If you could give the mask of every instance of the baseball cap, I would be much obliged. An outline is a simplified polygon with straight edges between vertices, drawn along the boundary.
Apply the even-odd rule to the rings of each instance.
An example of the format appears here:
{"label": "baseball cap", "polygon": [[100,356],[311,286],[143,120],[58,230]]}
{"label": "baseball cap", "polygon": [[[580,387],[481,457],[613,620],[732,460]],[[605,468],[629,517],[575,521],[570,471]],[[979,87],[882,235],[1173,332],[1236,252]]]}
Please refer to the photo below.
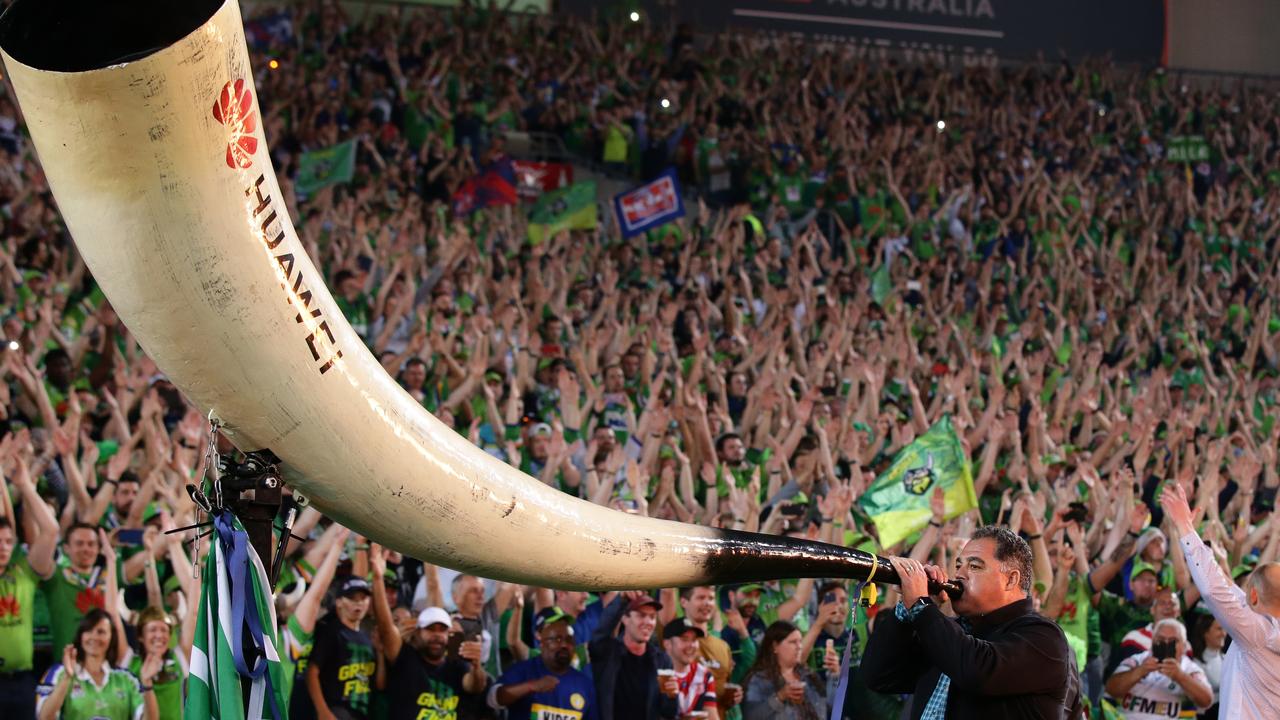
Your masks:
{"label": "baseball cap", "polygon": [[337,597],[347,597],[362,592],[367,594],[371,594],[371,589],[369,583],[363,578],[351,576],[345,579],[339,586]]}
{"label": "baseball cap", "polygon": [[681,617],[673,620],[664,626],[662,634],[662,639],[666,640],[683,635],[685,632],[692,631],[699,637],[704,637],[705,633],[702,629],[691,623],[687,617]]}
{"label": "baseball cap", "polygon": [[763,592],[764,586],[759,583],[748,583],[738,586],[735,590],[739,593],[745,593],[755,591]]}
{"label": "baseball cap", "polygon": [[427,607],[418,615],[417,624],[417,628],[426,628],[436,624],[442,624],[448,627],[452,627],[452,617],[446,611],[439,607]]}
{"label": "baseball cap", "polygon": [[627,605],[626,612],[634,612],[644,607],[651,606],[660,611],[663,605],[647,594],[643,594],[631,600]]}
{"label": "baseball cap", "polygon": [[535,616],[533,622],[533,628],[535,633],[539,632],[544,626],[563,620],[573,624],[575,618],[558,606],[550,606],[539,611]]}
{"label": "baseball cap", "polygon": [[1133,566],[1129,578],[1131,581],[1144,572],[1150,572],[1158,578],[1159,578],[1159,573],[1155,567],[1149,563],[1141,561],[1136,561]]}
{"label": "baseball cap", "polygon": [[530,437],[539,437],[537,436],[549,437],[554,433],[550,425],[544,422],[539,422],[532,426],[529,433]]}

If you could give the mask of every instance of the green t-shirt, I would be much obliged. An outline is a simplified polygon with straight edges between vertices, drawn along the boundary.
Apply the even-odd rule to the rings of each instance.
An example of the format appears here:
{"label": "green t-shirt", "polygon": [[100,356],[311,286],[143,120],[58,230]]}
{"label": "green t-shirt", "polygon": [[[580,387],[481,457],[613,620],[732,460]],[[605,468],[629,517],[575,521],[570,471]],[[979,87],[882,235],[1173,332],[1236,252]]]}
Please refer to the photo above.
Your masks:
{"label": "green t-shirt", "polygon": [[371,324],[370,301],[367,295],[362,293],[353,300],[348,300],[340,295],[335,298],[337,304],[353,329],[367,343],[371,343],[375,339],[368,336]]}
{"label": "green t-shirt", "polygon": [[[83,668],[65,698],[59,716],[60,720],[136,720],[142,717],[144,709],[144,700],[138,680],[126,670],[112,668],[107,664],[104,684],[97,686]],[[37,691],[38,709],[46,702],[65,671],[61,664],[55,664],[45,675]]]}
{"label": "green t-shirt", "polygon": [[[170,649],[166,654],[164,663],[151,684],[158,704],[160,720],[180,720],[183,716],[183,690],[187,669],[186,665],[177,651]],[[128,669],[136,677],[140,676],[144,657],[133,653],[128,663]]]}
{"label": "green t-shirt", "polygon": [[285,680],[284,697],[291,697],[295,682],[303,681],[307,668],[307,660],[312,648],[314,637],[314,630],[308,631],[304,630],[297,618],[291,615],[288,619],[282,637],[287,651],[281,656],[285,667]]}
{"label": "green t-shirt", "polygon": [[1101,622],[1102,637],[1113,648],[1117,648],[1129,631],[1143,627],[1151,622],[1151,613],[1149,608],[1140,608],[1111,593],[1104,591],[1097,608]]}
{"label": "green t-shirt", "polygon": [[1090,594],[1086,583],[1074,573],[1072,573],[1061,613],[1056,621],[1070,639],[1077,639],[1078,643],[1072,643],[1072,647],[1077,650],[1078,667],[1083,667],[1087,660],[1087,654],[1090,618],[1093,613]]}
{"label": "green t-shirt", "polygon": [[104,579],[96,569],[88,574],[81,574],[74,571],[64,560],[49,579],[41,582],[49,608],[52,643],[52,647],[55,657],[60,657],[64,647],[73,642],[76,630],[81,620],[91,609],[98,608],[105,609]]}
{"label": "green t-shirt", "polygon": [[33,669],[33,623],[35,615],[35,596],[39,579],[31,568],[24,552],[17,549],[4,573],[0,575],[0,674]]}
{"label": "green t-shirt", "polygon": [[[778,608],[794,595],[796,581],[773,581],[764,584],[760,596],[756,614],[767,626],[778,620]],[[805,609],[801,608],[796,613],[794,617],[787,619],[803,633],[807,632],[809,628],[808,616]]]}

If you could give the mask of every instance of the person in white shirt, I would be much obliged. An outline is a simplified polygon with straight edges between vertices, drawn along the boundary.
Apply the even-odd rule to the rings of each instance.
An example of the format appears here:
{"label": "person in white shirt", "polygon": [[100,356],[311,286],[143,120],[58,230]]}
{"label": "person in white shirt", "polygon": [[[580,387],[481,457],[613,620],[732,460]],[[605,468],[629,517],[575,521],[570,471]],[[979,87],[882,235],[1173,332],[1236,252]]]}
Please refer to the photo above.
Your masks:
{"label": "person in white shirt", "polygon": [[[1180,717],[1185,697],[1199,710],[1208,709],[1213,703],[1213,693],[1203,670],[1187,656],[1186,629],[1179,620],[1165,619],[1156,623],[1154,631],[1152,649],[1125,658],[1108,681],[1106,687],[1108,693],[1118,701],[1118,707],[1127,720],[1156,720]],[[1169,649],[1159,657],[1162,643]]]}
{"label": "person in white shirt", "polygon": [[1235,720],[1273,720],[1280,717],[1280,563],[1261,563],[1251,575],[1242,592],[1216,562],[1212,550],[1204,544],[1196,532],[1184,490],[1176,483],[1169,483],[1162,494],[1161,505],[1177,532],[1191,575],[1206,605],[1233,640],[1223,664],[1219,702],[1220,717]]}

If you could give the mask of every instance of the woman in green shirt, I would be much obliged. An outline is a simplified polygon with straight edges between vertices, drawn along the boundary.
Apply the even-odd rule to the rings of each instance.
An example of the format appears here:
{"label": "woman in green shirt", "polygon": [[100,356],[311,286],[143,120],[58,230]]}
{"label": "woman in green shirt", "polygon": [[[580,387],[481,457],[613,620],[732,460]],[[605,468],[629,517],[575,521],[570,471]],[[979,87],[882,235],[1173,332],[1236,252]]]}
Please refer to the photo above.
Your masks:
{"label": "woman in green shirt", "polygon": [[101,718],[108,720],[158,720],[159,712],[152,684],[160,667],[159,657],[149,657],[142,663],[139,679],[125,670],[112,667],[118,653],[117,628],[110,614],[100,609],[92,609],[81,621],[72,644],[65,647],[61,664],[52,666],[38,690],[38,720],[85,720]]}
{"label": "woman in green shirt", "polygon": [[[137,635],[141,649],[141,654],[130,653],[122,665],[136,676],[141,677],[143,668],[149,662],[158,667],[153,682],[147,683],[153,687],[160,720],[180,720],[182,716],[182,700],[184,683],[188,670],[189,643],[184,642],[181,647],[171,647],[172,635],[172,622],[163,610],[153,605],[144,609],[139,615],[137,625]],[[198,613],[189,613],[189,617],[195,617]]]}

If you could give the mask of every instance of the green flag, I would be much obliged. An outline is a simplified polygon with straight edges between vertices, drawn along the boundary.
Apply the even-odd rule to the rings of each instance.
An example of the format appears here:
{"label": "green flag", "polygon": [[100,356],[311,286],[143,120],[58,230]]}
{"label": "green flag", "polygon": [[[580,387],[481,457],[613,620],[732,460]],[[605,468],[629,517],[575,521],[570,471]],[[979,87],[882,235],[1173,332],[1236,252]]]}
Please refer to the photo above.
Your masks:
{"label": "green flag", "polygon": [[295,183],[295,188],[299,193],[310,195],[332,184],[348,182],[354,177],[356,141],[353,139],[328,148],[303,153],[300,158],[299,169]]}
{"label": "green flag", "polygon": [[888,548],[925,527],[931,518],[930,498],[935,487],[942,487],[945,495],[946,515],[949,519],[977,506],[970,462],[948,418],[944,416],[934,426],[908,446],[899,451],[888,470],[879,476],[859,500],[859,504],[876,525],[882,548]]}
{"label": "green flag", "polygon": [[[205,562],[198,619],[192,650],[184,716],[188,720],[287,720],[288,698],[284,696],[285,672],[280,660],[275,611],[267,575],[240,522],[229,512],[215,513],[211,547]],[[241,675],[237,669],[236,656],[237,644],[247,669],[259,672],[257,680]],[[250,683],[247,707],[242,692],[242,682]],[[241,609],[244,616],[238,626],[233,619]]]}
{"label": "green flag", "polygon": [[1166,159],[1172,162],[1194,163],[1208,161],[1210,156],[1210,146],[1203,135],[1189,135],[1187,136],[1172,136],[1167,140],[1166,149]]}
{"label": "green flag", "polygon": [[533,244],[538,244],[560,232],[569,229],[590,230],[597,228],[596,186],[594,181],[585,181],[541,195],[531,211],[528,229],[529,240]]}
{"label": "green flag", "polygon": [[889,294],[892,288],[892,282],[888,264],[887,262],[881,264],[872,275],[871,280],[871,291],[872,297],[876,304],[883,306],[885,300]]}

